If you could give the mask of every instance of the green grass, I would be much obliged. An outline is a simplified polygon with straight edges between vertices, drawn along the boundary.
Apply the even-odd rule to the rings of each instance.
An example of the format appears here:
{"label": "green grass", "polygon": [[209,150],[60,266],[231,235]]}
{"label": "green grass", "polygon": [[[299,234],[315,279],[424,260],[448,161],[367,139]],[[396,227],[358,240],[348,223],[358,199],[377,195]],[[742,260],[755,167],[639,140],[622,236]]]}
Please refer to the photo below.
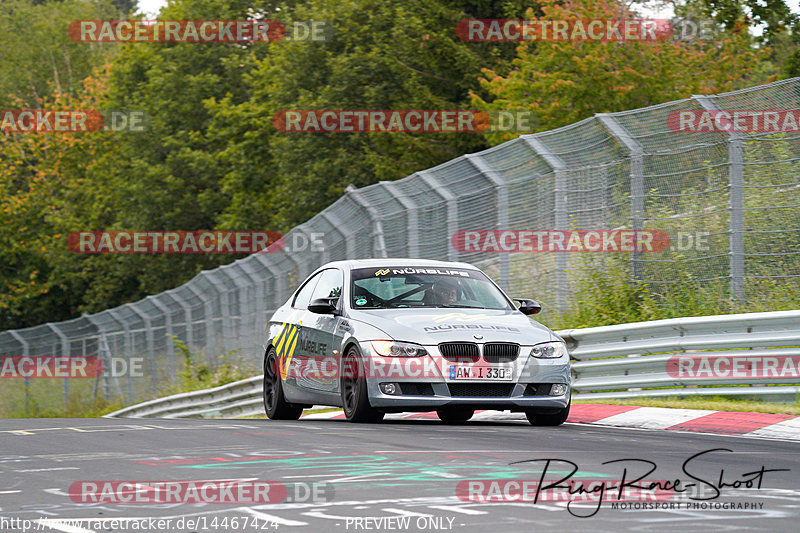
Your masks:
{"label": "green grass", "polygon": [[46,379],[31,379],[26,391],[24,380],[5,380],[0,391],[0,418],[96,418],[115,411],[129,405],[178,393],[212,388],[253,376],[253,369],[244,364],[235,351],[218,357],[216,367],[212,368],[203,358],[191,353],[186,345],[177,338],[173,338],[177,353],[181,354],[183,361],[182,369],[178,372],[177,381],[171,381],[165,368],[157,371],[158,382],[163,386],[155,388],[148,387],[150,378],[135,378],[138,383],[134,392],[135,401],[126,402],[120,398],[105,399],[95,388],[97,384],[91,379],[70,380],[68,393],[65,400],[62,380]]}
{"label": "green grass", "polygon": [[572,400],[576,404],[602,404],[673,408],[696,409],[723,411],[756,412],[795,415],[800,415],[800,404],[784,404],[735,399],[716,396],[718,397],[670,397],[658,399],[635,399],[613,400],[609,399],[603,400],[592,399],[580,400]]}

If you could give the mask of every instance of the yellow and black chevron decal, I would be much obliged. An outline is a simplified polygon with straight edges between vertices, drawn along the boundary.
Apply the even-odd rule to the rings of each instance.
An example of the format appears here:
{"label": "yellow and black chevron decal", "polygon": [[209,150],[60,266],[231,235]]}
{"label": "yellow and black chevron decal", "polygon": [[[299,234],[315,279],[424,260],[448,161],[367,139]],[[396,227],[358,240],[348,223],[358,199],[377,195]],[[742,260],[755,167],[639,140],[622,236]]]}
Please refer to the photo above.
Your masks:
{"label": "yellow and black chevron decal", "polygon": [[285,380],[287,376],[290,363],[294,353],[299,335],[300,326],[295,324],[285,324],[275,340],[275,346],[280,366],[281,378]]}

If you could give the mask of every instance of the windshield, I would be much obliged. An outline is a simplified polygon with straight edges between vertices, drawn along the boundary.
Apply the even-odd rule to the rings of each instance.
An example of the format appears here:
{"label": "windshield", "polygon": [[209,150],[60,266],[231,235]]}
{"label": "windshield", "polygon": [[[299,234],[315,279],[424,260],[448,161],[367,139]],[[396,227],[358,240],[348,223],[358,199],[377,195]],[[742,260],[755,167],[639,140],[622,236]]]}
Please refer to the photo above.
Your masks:
{"label": "windshield", "polygon": [[421,267],[382,267],[352,270],[351,307],[355,309],[408,308],[468,308],[491,309],[513,309],[505,297],[483,273],[475,270]]}

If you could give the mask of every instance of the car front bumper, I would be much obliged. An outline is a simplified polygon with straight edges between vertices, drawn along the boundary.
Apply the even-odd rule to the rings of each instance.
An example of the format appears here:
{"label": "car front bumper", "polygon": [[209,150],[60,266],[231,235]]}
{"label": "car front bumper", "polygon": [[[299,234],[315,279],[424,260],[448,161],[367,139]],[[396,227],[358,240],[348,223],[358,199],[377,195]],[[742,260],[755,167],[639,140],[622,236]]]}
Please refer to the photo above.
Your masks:
{"label": "car front bumper", "polygon": [[[370,404],[374,407],[387,411],[430,410],[450,406],[469,406],[478,409],[488,409],[520,411],[537,408],[564,408],[569,405],[571,390],[570,366],[568,357],[553,359],[539,359],[528,356],[531,347],[522,347],[521,354],[516,360],[504,365],[513,368],[513,379],[509,381],[466,379],[449,379],[448,370],[454,363],[443,358],[436,347],[425,346],[430,354],[414,361],[423,371],[412,375],[408,372],[392,372],[393,365],[401,369],[406,361],[393,361],[400,358],[386,358],[370,352],[368,346],[362,346],[364,353],[369,353],[372,360],[368,361],[367,388]],[[396,389],[426,389],[426,394],[408,394],[403,390],[391,395],[381,390],[381,384],[394,383]],[[558,394],[551,394],[551,385],[565,385],[565,390]],[[376,366],[371,362],[376,360],[385,366],[379,373],[375,371]],[[502,366],[482,362],[482,366]],[[493,395],[493,390],[497,391],[498,395]]]}

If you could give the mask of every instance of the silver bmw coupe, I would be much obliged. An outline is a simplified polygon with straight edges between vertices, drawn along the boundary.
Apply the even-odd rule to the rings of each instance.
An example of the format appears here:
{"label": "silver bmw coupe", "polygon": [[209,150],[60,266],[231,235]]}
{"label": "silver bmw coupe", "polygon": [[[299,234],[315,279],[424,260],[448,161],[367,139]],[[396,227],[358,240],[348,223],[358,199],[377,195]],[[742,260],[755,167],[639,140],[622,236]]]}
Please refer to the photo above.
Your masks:
{"label": "silver bmw coupe", "polygon": [[509,298],[487,275],[470,264],[413,259],[374,259],[331,262],[317,269],[274,314],[268,324],[265,348],[263,396],[267,417],[279,420],[297,420],[305,408],[317,405],[342,407],[349,422],[379,422],[387,412],[435,411],[444,423],[465,423],[478,409],[522,411],[533,425],[560,426],[567,418],[571,404],[569,355],[563,339],[528,316],[540,312],[541,306],[530,298]]}

